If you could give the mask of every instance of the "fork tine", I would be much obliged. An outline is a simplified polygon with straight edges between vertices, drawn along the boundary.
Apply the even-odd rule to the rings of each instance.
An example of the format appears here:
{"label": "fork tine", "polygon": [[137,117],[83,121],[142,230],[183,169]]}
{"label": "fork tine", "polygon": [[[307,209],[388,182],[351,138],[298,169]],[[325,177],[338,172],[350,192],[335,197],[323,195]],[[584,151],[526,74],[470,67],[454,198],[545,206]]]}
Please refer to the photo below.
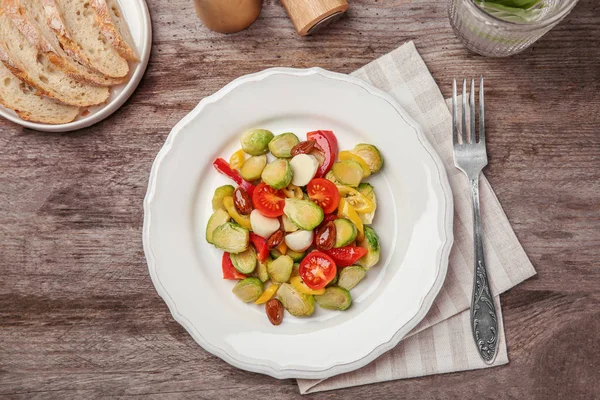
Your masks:
{"label": "fork tine", "polygon": [[485,146],[485,134],[484,111],[484,79],[482,76],[480,79],[480,86],[479,99],[480,103],[479,122],[479,143],[483,143]]}
{"label": "fork tine", "polygon": [[473,78],[471,82],[470,97],[470,143],[475,145],[476,141],[476,123],[475,100],[475,82]]}
{"label": "fork tine", "polygon": [[467,126],[466,119],[467,97],[466,90],[467,80],[463,78],[462,104],[462,123],[461,138],[462,144],[466,144],[467,142]]}
{"label": "fork tine", "polygon": [[458,137],[457,116],[458,112],[457,101],[457,91],[456,80],[454,77],[453,82],[452,107],[453,112],[452,113],[452,129],[453,145],[456,146],[458,142]]}

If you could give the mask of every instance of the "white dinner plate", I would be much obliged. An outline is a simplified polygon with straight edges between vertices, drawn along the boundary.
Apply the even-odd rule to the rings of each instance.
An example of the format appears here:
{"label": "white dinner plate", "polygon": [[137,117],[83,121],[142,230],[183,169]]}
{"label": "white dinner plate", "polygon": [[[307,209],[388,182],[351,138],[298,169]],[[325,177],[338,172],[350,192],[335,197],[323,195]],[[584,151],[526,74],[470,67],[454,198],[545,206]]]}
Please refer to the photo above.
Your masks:
{"label": "white dinner plate", "polygon": [[[441,161],[418,127],[389,95],[356,78],[315,68],[309,69],[273,68],[237,79],[213,95],[206,98],[174,127],[154,163],[144,204],[143,243],[151,277],[158,292],[168,305],[173,316],[203,348],[237,367],[279,378],[324,378],[360,368],[396,345],[427,313],[445,278],[451,245],[453,207],[450,187]],[[383,152],[384,168],[368,179],[377,193],[378,206],[373,226],[380,236],[382,250],[380,262],[368,272],[367,278],[352,290],[353,305],[342,313],[318,308],[311,317],[298,318],[286,313],[281,326],[270,325],[263,306],[243,303],[230,292],[235,282],[221,279],[221,252],[205,241],[205,227],[212,212],[211,201],[214,190],[229,181],[213,169],[212,162],[217,156],[227,158],[240,147],[239,138],[245,130],[261,127],[277,133],[292,131],[303,139],[308,131],[320,129],[334,130],[341,149],[350,149],[359,142],[373,143]]]}
{"label": "white dinner plate", "polygon": [[145,0],[117,0],[130,31],[140,62],[136,63],[130,62],[130,69],[128,80],[123,84],[111,87],[111,94],[108,101],[104,104],[87,108],[89,112],[86,116],[78,116],[73,122],[55,125],[32,122],[21,119],[14,111],[0,105],[0,116],[27,128],[47,132],[66,132],[88,127],[103,120],[120,108],[133,93],[142,79],[148,63],[152,44],[152,29],[150,15]]}

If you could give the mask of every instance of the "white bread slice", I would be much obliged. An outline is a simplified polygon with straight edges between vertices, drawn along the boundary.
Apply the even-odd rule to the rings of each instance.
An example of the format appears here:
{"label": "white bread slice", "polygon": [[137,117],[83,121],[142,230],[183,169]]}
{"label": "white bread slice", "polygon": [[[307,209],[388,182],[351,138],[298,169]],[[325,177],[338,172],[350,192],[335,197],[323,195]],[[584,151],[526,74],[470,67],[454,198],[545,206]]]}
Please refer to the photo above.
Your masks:
{"label": "white bread slice", "polygon": [[82,107],[104,103],[108,98],[110,93],[107,87],[89,85],[78,81],[70,77],[62,71],[55,68],[45,55],[37,50],[21,33],[2,9],[0,9],[0,47],[4,52],[0,55],[0,59],[9,70],[20,79],[31,86],[35,87],[41,94],[55,99],[67,104]]}
{"label": "white bread slice", "polygon": [[4,10],[24,36],[58,68],[66,73],[75,79],[99,86],[111,86],[123,83],[124,78],[109,78],[84,66],[70,57],[62,50],[54,33],[45,23],[46,19],[42,3],[38,0],[1,0],[2,6]]}
{"label": "white bread slice", "polygon": [[23,120],[48,124],[61,124],[71,122],[77,117],[79,110],[77,107],[66,105],[45,97],[39,96],[36,94],[34,89],[21,81],[15,76],[0,62],[0,103],[16,112]]}
{"label": "white bread slice", "polygon": [[96,12],[96,19],[103,35],[112,45],[122,57],[130,61],[139,61],[134,48],[132,39],[127,25],[123,18],[121,10],[116,0],[90,0],[90,3]]}
{"label": "white bread slice", "polygon": [[83,56],[82,62],[109,77],[118,78],[126,76],[130,70],[126,59],[122,58],[103,35],[96,21],[96,13],[92,7],[89,0],[43,0],[49,25],[55,32],[63,47]]}

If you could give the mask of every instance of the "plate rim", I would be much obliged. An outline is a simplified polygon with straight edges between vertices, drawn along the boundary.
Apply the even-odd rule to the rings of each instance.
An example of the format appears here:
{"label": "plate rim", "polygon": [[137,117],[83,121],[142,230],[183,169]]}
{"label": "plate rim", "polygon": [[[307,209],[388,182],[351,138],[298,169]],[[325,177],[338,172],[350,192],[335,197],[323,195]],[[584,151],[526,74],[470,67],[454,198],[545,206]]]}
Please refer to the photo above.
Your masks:
{"label": "plate rim", "polygon": [[118,110],[133,94],[139,85],[148,65],[151,52],[152,42],[152,26],[150,14],[148,6],[145,0],[137,0],[140,4],[142,8],[141,18],[145,29],[144,37],[141,49],[141,55],[139,63],[137,63],[129,80],[121,92],[96,113],[87,118],[83,118],[78,120],[63,124],[47,124],[23,120],[15,114],[12,110],[0,105],[0,116],[10,121],[26,128],[38,131],[55,133],[68,132],[85,128],[93,125],[106,119]]}
{"label": "plate rim", "polygon": [[[147,192],[143,202],[144,216],[142,238],[144,251],[151,279],[159,295],[166,303],[173,317],[203,349],[227,362],[237,368],[267,375],[279,379],[323,379],[356,370],[365,366],[393,348],[425,317],[441,289],[447,273],[450,253],[454,241],[453,230],[453,215],[454,209],[452,192],[444,164],[438,154],[425,136],[420,125],[409,116],[394,98],[367,82],[356,77],[326,70],[319,67],[300,68],[275,67],[239,77],[229,83],[213,94],[202,99],[197,106],[179,121],[172,129],[152,164]],[[215,103],[239,86],[248,82],[256,82],[277,74],[297,76],[319,75],[331,79],[347,82],[361,87],[370,94],[381,98],[390,104],[415,132],[419,141],[432,159],[437,169],[445,202],[444,227],[445,241],[439,253],[436,280],[423,298],[418,312],[393,335],[389,341],[377,344],[368,354],[354,361],[335,365],[319,370],[303,370],[296,368],[277,368],[264,363],[251,363],[239,360],[228,354],[225,350],[206,341],[193,325],[186,318],[178,312],[176,305],[158,278],[155,259],[150,244],[151,206],[156,189],[156,182],[161,163],[170,151],[176,137],[183,128],[200,114],[206,105]]]}

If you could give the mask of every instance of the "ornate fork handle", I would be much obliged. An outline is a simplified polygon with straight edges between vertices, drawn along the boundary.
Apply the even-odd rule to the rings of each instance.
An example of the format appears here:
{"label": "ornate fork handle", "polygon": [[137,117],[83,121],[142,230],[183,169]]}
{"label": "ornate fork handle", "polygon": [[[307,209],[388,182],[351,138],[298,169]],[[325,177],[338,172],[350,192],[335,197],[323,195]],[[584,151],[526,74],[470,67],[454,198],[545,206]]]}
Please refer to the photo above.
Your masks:
{"label": "ornate fork handle", "polygon": [[482,222],[481,221],[479,197],[479,173],[474,177],[469,177],[472,199],[474,239],[475,270],[474,283],[470,316],[472,331],[475,340],[480,354],[486,364],[492,364],[496,356],[498,344],[498,327],[497,314],[489,285],[484,254]]}

